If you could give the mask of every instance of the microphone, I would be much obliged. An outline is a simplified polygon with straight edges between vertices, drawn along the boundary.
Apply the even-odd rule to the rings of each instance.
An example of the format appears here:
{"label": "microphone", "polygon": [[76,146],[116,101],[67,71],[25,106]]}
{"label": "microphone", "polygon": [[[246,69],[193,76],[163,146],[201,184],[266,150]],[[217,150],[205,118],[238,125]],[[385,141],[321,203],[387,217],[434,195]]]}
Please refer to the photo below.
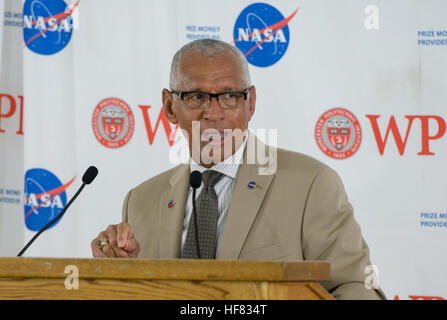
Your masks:
{"label": "microphone", "polygon": [[197,171],[193,171],[190,175],[190,183],[191,187],[195,189],[200,187],[201,185],[202,179],[202,175],[199,171],[195,170]]}
{"label": "microphone", "polygon": [[89,185],[96,177],[98,173],[98,169],[96,167],[92,166],[90,166],[86,171],[83,176],[82,179],[83,183]]}
{"label": "microphone", "polygon": [[84,188],[84,187],[92,182],[96,177],[98,173],[98,169],[94,166],[90,166],[83,175],[82,180],[83,184],[60,213],[52,220],[40,230],[38,232],[26,245],[20,252],[17,256],[20,257],[37,238],[41,234],[57,221],[62,218],[62,217],[70,206],[75,200]]}
{"label": "microphone", "polygon": [[193,189],[192,203],[193,205],[193,215],[195,231],[195,237],[196,247],[198,255],[198,258],[201,259],[198,236],[197,214],[196,209],[196,200],[195,202],[196,194],[196,189],[200,187],[202,182],[202,175],[198,170],[194,171],[190,174],[190,184]]}

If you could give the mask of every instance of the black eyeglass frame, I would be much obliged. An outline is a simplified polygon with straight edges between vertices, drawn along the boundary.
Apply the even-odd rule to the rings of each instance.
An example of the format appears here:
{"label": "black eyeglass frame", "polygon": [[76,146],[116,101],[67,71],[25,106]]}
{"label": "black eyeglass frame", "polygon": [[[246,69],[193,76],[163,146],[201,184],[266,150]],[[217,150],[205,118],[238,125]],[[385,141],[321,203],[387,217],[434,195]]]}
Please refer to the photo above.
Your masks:
{"label": "black eyeglass frame", "polygon": [[184,96],[187,94],[191,94],[195,93],[198,94],[205,94],[210,96],[209,103],[214,96],[220,104],[219,96],[221,95],[234,93],[235,94],[243,94],[244,98],[244,101],[246,101],[248,97],[249,90],[252,86],[249,87],[242,91],[231,91],[215,93],[212,93],[200,91],[178,91],[174,90],[168,91],[172,94],[175,94],[180,97],[181,100],[184,101]]}

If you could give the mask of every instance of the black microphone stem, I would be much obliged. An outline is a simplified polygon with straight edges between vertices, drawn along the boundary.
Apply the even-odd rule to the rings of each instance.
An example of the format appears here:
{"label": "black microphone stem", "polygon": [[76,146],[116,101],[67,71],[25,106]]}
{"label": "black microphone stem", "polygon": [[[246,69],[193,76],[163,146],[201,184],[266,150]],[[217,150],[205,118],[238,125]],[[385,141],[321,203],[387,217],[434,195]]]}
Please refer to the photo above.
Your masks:
{"label": "black microphone stem", "polygon": [[198,255],[198,259],[201,259],[200,249],[199,245],[198,232],[197,218],[196,205],[196,200],[195,202],[196,194],[196,188],[193,188],[193,196],[192,200],[193,204],[193,215],[194,221],[195,233],[196,247]]}
{"label": "black microphone stem", "polygon": [[66,211],[81,192],[85,186],[86,184],[87,183],[83,183],[82,185],[76,193],[65,207],[58,216],[51,221],[40,230],[38,232],[27,244],[20,252],[17,256],[20,257],[37,238],[38,236],[46,230],[53,224],[59,220],[64,215]]}

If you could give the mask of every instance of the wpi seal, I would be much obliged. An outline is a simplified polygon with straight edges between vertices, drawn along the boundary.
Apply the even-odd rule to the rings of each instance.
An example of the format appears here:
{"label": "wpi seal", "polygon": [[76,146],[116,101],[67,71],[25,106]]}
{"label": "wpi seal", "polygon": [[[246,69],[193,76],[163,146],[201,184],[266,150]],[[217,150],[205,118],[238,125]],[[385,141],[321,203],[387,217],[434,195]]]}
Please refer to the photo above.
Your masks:
{"label": "wpi seal", "polygon": [[341,108],[334,108],[324,113],[318,121],[315,130],[315,135],[316,141],[320,149],[327,155],[335,159],[344,159],[353,155],[358,149],[361,142],[362,134],[360,125],[356,117],[348,110]]}
{"label": "wpi seal", "polygon": [[92,121],[93,132],[98,141],[103,145],[110,148],[118,148],[123,146],[129,142],[133,134],[135,121],[131,110],[127,103],[120,99],[116,98],[107,98],[99,102],[94,111]]}

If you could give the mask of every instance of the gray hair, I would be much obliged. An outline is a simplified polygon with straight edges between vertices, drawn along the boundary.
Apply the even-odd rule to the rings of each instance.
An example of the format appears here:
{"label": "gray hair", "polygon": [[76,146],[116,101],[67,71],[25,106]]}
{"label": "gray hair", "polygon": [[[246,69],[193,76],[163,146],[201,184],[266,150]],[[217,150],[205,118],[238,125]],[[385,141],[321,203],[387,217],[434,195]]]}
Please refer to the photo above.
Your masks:
{"label": "gray hair", "polygon": [[207,39],[200,39],[192,41],[188,43],[178,50],[174,56],[171,64],[170,77],[170,81],[169,85],[171,90],[175,89],[179,86],[178,79],[178,69],[181,59],[185,53],[191,51],[202,55],[211,57],[223,54],[224,53],[231,53],[240,60],[243,70],[243,74],[248,86],[251,82],[250,75],[247,61],[245,55],[236,47],[232,45],[225,42],[219,40],[211,39],[205,38]]}

